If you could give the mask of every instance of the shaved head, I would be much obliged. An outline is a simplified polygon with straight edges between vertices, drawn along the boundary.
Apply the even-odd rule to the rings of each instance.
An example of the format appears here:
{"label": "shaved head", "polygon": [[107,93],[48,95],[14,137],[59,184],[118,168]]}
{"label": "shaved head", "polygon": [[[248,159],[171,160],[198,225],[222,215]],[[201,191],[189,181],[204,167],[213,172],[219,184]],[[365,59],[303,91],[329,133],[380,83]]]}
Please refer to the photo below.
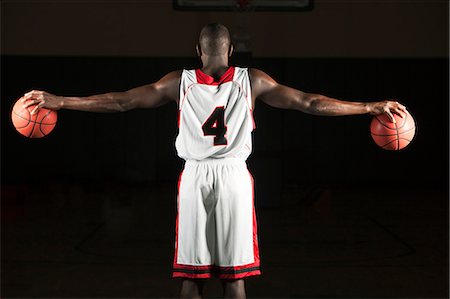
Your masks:
{"label": "shaved head", "polygon": [[218,56],[222,55],[227,54],[230,48],[231,42],[230,35],[228,29],[224,25],[217,23],[212,23],[203,27],[200,33],[199,40],[199,45],[201,50],[203,54],[210,56]]}

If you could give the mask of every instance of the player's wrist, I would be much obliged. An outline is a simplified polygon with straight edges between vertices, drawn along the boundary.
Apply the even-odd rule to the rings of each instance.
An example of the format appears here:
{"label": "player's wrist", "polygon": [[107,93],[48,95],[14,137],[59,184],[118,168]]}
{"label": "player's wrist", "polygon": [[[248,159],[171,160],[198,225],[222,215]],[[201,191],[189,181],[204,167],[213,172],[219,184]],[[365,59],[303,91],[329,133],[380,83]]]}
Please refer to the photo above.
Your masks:
{"label": "player's wrist", "polygon": [[59,108],[60,109],[66,108],[65,107],[67,103],[66,102],[67,98],[63,96],[58,96]]}
{"label": "player's wrist", "polygon": [[367,102],[365,103],[364,104],[364,109],[366,114],[374,114],[374,103],[372,102]]}

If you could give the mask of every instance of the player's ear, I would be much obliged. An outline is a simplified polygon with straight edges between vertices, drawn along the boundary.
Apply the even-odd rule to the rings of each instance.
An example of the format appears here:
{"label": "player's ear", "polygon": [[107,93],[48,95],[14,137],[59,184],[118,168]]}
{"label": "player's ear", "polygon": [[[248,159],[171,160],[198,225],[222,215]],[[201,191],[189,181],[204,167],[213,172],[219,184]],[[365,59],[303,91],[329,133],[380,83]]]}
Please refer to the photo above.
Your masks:
{"label": "player's ear", "polygon": [[234,51],[234,46],[231,42],[230,44],[228,56],[231,57]]}
{"label": "player's ear", "polygon": [[196,44],[196,51],[198,56],[201,57],[201,49],[199,44]]}

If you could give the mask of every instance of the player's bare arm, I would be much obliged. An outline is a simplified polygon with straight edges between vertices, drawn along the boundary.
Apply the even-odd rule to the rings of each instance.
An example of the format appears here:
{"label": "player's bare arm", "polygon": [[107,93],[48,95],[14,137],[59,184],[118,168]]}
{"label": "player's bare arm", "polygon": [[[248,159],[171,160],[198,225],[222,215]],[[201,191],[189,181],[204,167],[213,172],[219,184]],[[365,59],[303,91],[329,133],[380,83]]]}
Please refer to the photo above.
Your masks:
{"label": "player's bare arm", "polygon": [[298,110],[307,113],[316,115],[333,116],[367,114],[375,115],[384,113],[387,114],[391,121],[396,122],[393,113],[403,117],[406,107],[394,100],[389,100],[377,102],[367,102],[345,101],[332,98],[323,95],[311,93],[306,93],[301,91],[278,83],[272,78],[264,72],[257,69],[249,69],[252,85],[252,97],[254,100],[260,100],[269,105],[277,108]]}
{"label": "player's bare arm", "polygon": [[22,97],[22,101],[25,107],[37,104],[31,114],[34,114],[38,109],[43,107],[54,110],[67,109],[94,112],[101,112],[105,113],[112,112],[122,112],[139,108],[154,108],[178,99],[179,83],[181,71],[174,71],[169,73],[156,82],[121,92],[112,92],[84,97],[66,97],[54,95],[44,91],[34,90],[27,93]]}

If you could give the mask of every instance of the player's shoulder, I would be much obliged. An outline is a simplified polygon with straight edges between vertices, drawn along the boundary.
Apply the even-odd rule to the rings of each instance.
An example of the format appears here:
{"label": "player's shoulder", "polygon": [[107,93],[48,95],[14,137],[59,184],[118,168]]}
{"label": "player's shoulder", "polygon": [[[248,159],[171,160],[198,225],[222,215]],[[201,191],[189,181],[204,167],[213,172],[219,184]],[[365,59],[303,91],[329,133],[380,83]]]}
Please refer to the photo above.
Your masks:
{"label": "player's shoulder", "polygon": [[261,70],[256,68],[248,68],[248,72],[250,76],[251,77],[255,79],[265,78],[267,77],[271,77],[268,74]]}
{"label": "player's shoulder", "polygon": [[177,98],[178,90],[180,82],[181,74],[182,70],[176,70],[170,72],[166,74],[160,79],[152,85],[159,91],[165,94],[170,98],[176,99]]}
{"label": "player's shoulder", "polygon": [[252,92],[255,98],[256,98],[263,93],[268,91],[270,90],[277,85],[277,83],[273,78],[263,71],[259,69],[255,68],[249,68],[249,77],[251,84],[252,88]]}
{"label": "player's shoulder", "polygon": [[170,72],[166,74],[163,78],[173,79],[177,79],[180,78],[181,75],[183,71],[182,69],[178,69],[180,70],[175,70]]}
{"label": "player's shoulder", "polygon": [[254,85],[255,86],[260,84],[269,83],[269,82],[272,83],[276,81],[269,75],[265,72],[259,69],[255,68],[249,68],[248,71],[250,80],[253,86]]}
{"label": "player's shoulder", "polygon": [[172,71],[164,75],[157,83],[157,85],[162,86],[170,86],[179,83],[182,72],[182,70],[174,70],[176,71]]}

